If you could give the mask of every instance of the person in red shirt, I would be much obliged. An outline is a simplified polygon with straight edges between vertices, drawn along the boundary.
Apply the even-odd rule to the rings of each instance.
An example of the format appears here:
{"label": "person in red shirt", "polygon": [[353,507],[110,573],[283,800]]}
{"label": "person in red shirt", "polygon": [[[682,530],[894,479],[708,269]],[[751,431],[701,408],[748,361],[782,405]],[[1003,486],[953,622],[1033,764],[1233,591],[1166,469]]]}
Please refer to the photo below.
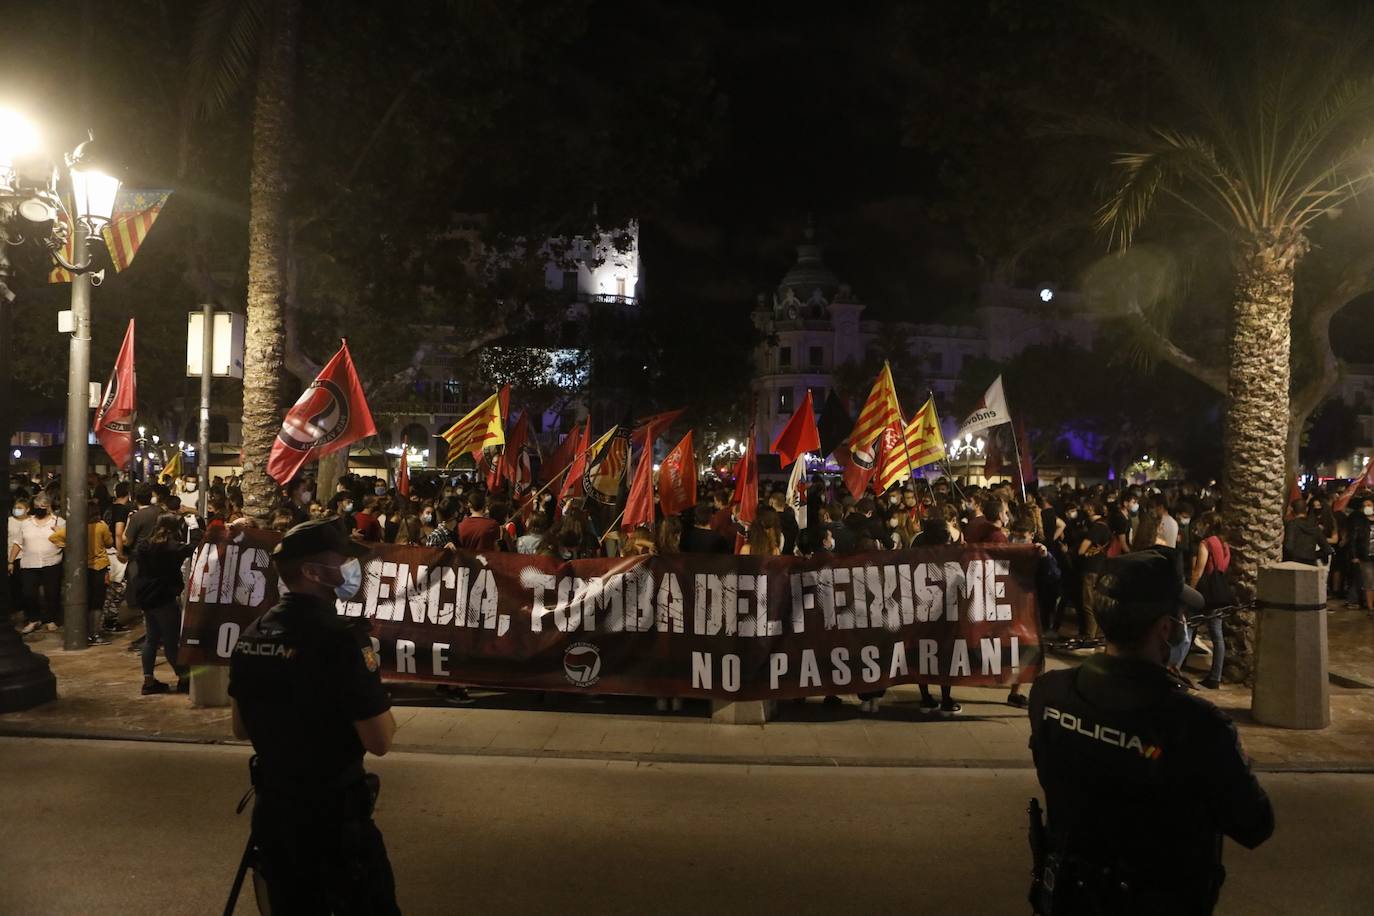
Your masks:
{"label": "person in red shirt", "polygon": [[995,497],[988,497],[981,505],[981,515],[970,521],[965,531],[965,542],[970,543],[1007,543],[1008,539],[1003,527],[1003,503]]}
{"label": "person in red shirt", "polygon": [[468,500],[470,515],[459,524],[457,535],[458,547],[475,552],[490,552],[496,550],[500,532],[500,526],[488,516],[486,496],[479,491],[469,495]]}
{"label": "person in red shirt", "polygon": [[736,537],[742,533],[735,521],[729,503],[731,495],[722,490],[717,490],[712,495],[712,502],[715,510],[710,523],[710,527],[729,543],[733,545]]}
{"label": "person in red shirt", "polygon": [[366,542],[380,542],[383,536],[381,527],[377,517],[378,498],[374,496],[364,498],[362,510],[354,514],[354,536]]}

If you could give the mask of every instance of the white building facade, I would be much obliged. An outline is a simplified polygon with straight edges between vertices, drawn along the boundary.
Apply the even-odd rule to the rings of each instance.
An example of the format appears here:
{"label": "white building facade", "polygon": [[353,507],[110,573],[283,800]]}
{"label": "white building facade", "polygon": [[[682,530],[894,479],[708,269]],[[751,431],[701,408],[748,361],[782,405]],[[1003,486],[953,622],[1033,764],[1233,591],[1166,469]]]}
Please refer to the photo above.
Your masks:
{"label": "white building facade", "polygon": [[[1066,339],[1091,348],[1096,329],[1093,321],[1074,312],[1077,297],[1048,289],[1024,290],[986,285],[964,322],[941,324],[865,320],[865,305],[823,262],[822,251],[809,232],[807,238],[798,248],[798,258],[771,296],[759,295],[751,318],[764,340],[756,349],[753,391],[761,448],[773,440],[810,389],[817,413],[834,386],[834,372],[848,361],[859,363],[881,334],[902,334],[913,354],[920,356],[923,373],[938,401],[948,402],[954,393],[964,364],[975,357],[1006,361],[1028,347]],[[946,424],[957,424],[957,418],[944,417]],[[909,404],[903,408],[913,412],[920,404]],[[847,404],[852,414],[862,404]]]}

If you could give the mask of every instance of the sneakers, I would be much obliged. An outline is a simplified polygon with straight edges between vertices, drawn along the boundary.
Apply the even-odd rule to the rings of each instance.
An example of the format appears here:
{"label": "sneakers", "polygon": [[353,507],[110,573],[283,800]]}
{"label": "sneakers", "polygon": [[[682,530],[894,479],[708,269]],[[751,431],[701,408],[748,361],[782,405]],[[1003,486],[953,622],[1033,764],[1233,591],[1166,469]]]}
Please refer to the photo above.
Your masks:
{"label": "sneakers", "polygon": [[170,691],[171,687],[166,683],[154,680],[154,681],[144,683],[141,690],[143,696],[166,693]]}
{"label": "sneakers", "polygon": [[679,697],[675,697],[670,699],[670,708],[672,712],[680,712],[683,708],[683,699]]}
{"label": "sneakers", "polygon": [[669,698],[660,697],[655,700],[655,708],[657,712],[669,712]]}
{"label": "sneakers", "polygon": [[190,688],[190,681],[189,677],[180,677],[175,687],[175,692],[179,694],[189,694]]}
{"label": "sneakers", "polygon": [[1344,605],[1344,609],[1350,610],[1361,609],[1361,605],[1357,602],[1348,601]]}
{"label": "sneakers", "polygon": [[109,636],[98,632],[90,635],[87,638],[88,645],[94,646],[101,645],[109,645],[112,641]]}
{"label": "sneakers", "polygon": [[862,700],[859,705],[860,712],[868,714],[877,714],[879,707],[879,701],[874,698],[869,700]]}
{"label": "sneakers", "polygon": [[961,705],[953,702],[947,703],[942,702],[939,707],[939,712],[942,717],[951,717],[961,711]]}
{"label": "sneakers", "polygon": [[938,709],[940,704],[933,696],[931,697],[923,697],[920,701],[920,710],[927,712]]}
{"label": "sneakers", "polygon": [[1012,693],[1007,696],[1006,704],[1015,708],[1024,709],[1028,707],[1028,698],[1020,693]]}
{"label": "sneakers", "polygon": [[44,625],[44,629],[48,632],[58,632],[60,628],[56,623],[50,622],[45,624]]}
{"label": "sneakers", "polygon": [[115,620],[102,626],[102,630],[107,633],[116,634],[128,633],[131,629],[116,619]]}
{"label": "sneakers", "polygon": [[1207,678],[1198,682],[1201,687],[1211,690],[1219,689],[1220,685],[1220,681],[1209,678]]}
{"label": "sneakers", "polygon": [[19,631],[21,635],[28,635],[36,631],[40,627],[40,623],[37,621],[28,621]]}

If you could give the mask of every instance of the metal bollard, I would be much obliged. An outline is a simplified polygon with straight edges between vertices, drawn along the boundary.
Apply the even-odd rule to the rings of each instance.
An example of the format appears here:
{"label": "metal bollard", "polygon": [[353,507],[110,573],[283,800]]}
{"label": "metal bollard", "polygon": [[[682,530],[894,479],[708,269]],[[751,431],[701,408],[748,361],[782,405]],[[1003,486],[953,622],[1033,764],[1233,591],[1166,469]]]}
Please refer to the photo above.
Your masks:
{"label": "metal bollard", "polygon": [[1257,583],[1258,627],[1254,692],[1252,696],[1252,715],[1257,723],[1293,729],[1320,729],[1330,725],[1325,569],[1304,564],[1288,562],[1260,569]]}

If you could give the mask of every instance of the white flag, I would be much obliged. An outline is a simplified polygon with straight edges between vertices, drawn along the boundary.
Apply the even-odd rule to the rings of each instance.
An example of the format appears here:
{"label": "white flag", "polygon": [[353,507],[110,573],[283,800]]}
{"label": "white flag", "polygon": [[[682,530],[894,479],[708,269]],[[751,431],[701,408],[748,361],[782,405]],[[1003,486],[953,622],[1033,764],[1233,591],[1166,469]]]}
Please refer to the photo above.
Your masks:
{"label": "white flag", "polygon": [[807,455],[803,453],[797,457],[793,464],[786,491],[786,500],[788,505],[792,507],[799,528],[804,529],[807,525],[807,507],[801,491]]}
{"label": "white flag", "polygon": [[965,434],[1012,422],[1011,421],[1004,394],[1002,377],[999,375],[986,392],[983,397],[960,427],[959,435],[961,439]]}

